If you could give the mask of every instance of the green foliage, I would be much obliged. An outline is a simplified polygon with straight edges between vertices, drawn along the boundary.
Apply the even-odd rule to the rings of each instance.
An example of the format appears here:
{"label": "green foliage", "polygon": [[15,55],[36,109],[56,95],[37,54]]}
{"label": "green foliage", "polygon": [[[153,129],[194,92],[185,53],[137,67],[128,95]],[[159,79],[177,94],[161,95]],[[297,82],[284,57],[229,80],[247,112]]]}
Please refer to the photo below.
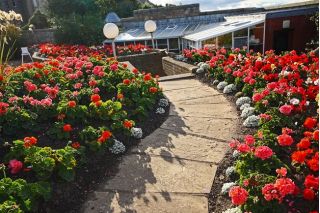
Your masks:
{"label": "green foliage", "polygon": [[31,23],[35,28],[36,29],[41,29],[48,28],[50,26],[46,15],[40,12],[40,10],[36,10],[32,16],[30,18],[28,24],[30,27]]}
{"label": "green foliage", "polygon": [[39,199],[49,200],[51,191],[49,183],[45,182],[28,183],[22,179],[13,180],[10,178],[4,178],[0,180],[0,212],[12,212],[16,213],[29,212],[35,209]]}
{"label": "green foliage", "polygon": [[140,8],[138,7],[140,6],[137,0],[95,0],[95,3],[98,7],[101,14],[104,15],[111,11],[116,12],[119,17],[123,18],[128,17],[133,15],[133,11]]}

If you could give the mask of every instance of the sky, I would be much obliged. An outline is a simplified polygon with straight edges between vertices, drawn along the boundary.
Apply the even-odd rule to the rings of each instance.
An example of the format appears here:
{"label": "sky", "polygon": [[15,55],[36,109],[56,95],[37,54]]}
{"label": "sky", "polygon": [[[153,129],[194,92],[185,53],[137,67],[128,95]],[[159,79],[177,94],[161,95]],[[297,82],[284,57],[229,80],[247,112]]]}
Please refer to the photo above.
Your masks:
{"label": "sky", "polygon": [[226,9],[235,8],[256,7],[260,7],[277,5],[290,3],[294,3],[307,1],[309,0],[149,0],[153,3],[159,5],[159,4],[163,5],[167,4],[166,3],[179,5],[180,4],[186,4],[199,3],[200,5],[200,10],[203,11],[213,10]]}

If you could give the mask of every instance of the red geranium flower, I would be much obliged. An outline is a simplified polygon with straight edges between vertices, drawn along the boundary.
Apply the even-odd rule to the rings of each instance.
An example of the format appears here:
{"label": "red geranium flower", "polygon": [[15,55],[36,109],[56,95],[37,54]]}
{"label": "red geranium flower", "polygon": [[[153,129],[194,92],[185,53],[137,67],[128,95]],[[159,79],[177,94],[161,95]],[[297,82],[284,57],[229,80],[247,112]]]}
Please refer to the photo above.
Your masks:
{"label": "red geranium flower", "polygon": [[314,128],[317,123],[317,120],[313,118],[310,117],[306,118],[306,119],[303,125],[304,125],[305,128],[310,129]]}
{"label": "red geranium flower", "polygon": [[288,146],[292,145],[293,141],[293,139],[290,135],[286,134],[281,134],[283,135],[279,135],[278,138],[277,136],[278,142],[281,146]]}
{"label": "red geranium flower", "polygon": [[309,200],[314,200],[315,196],[315,194],[313,190],[309,189],[304,189],[303,194],[304,199]]}
{"label": "red geranium flower", "polygon": [[9,166],[10,171],[12,174],[16,174],[19,173],[23,166],[23,163],[21,161],[14,159],[12,160],[10,160],[9,163],[8,168]]}
{"label": "red geranium flower", "polygon": [[98,94],[95,94],[91,95],[91,101],[95,103],[99,101],[100,101],[100,96]]}
{"label": "red geranium flower", "polygon": [[284,105],[280,107],[279,110],[282,114],[287,115],[288,115],[292,112],[293,108],[291,105]]}
{"label": "red geranium flower", "polygon": [[124,79],[123,82],[123,84],[128,85],[130,84],[130,80],[128,79]]}
{"label": "red geranium flower", "polygon": [[76,102],[74,101],[70,101],[69,100],[68,105],[70,108],[74,108],[76,106]]}
{"label": "red geranium flower", "polygon": [[37,138],[33,137],[25,137],[24,140],[24,145],[27,149],[28,148],[35,145],[37,142]]}
{"label": "red geranium flower", "polygon": [[244,204],[247,200],[249,193],[243,188],[239,186],[235,186],[231,188],[229,192],[229,197],[231,197],[232,203],[235,205],[240,205]]}
{"label": "red geranium flower", "polygon": [[75,149],[79,149],[81,145],[80,144],[79,142],[74,142],[71,144],[71,148],[72,147]]}
{"label": "red geranium flower", "polygon": [[149,90],[150,93],[155,93],[159,90],[155,87],[150,87]]}
{"label": "red geranium flower", "polygon": [[311,143],[309,139],[307,138],[302,138],[298,144],[297,145],[298,149],[308,149],[310,147]]}
{"label": "red geranium flower", "polygon": [[101,137],[98,138],[98,142],[101,143],[105,143],[112,135],[112,133],[110,131],[106,130],[107,131],[103,131]]}
{"label": "red geranium flower", "polygon": [[65,132],[69,132],[72,131],[72,126],[69,124],[65,124],[63,127],[63,131]]}
{"label": "red geranium flower", "polygon": [[128,129],[132,128],[133,124],[131,121],[127,120],[126,119],[123,123],[123,126]]}
{"label": "red geranium flower", "polygon": [[273,155],[273,153],[272,149],[271,149],[267,146],[258,146],[255,150],[255,151],[254,155],[259,158],[263,160],[265,160],[269,158]]}

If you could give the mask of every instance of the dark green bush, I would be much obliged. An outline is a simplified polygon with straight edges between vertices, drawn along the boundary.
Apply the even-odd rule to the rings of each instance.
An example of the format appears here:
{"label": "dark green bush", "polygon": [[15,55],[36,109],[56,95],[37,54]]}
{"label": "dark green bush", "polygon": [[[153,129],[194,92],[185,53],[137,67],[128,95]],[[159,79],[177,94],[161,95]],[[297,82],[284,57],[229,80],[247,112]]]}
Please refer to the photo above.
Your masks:
{"label": "dark green bush", "polygon": [[42,13],[38,10],[36,10],[32,16],[31,16],[29,20],[28,25],[34,25],[35,29],[43,29],[51,27],[49,23],[46,15]]}

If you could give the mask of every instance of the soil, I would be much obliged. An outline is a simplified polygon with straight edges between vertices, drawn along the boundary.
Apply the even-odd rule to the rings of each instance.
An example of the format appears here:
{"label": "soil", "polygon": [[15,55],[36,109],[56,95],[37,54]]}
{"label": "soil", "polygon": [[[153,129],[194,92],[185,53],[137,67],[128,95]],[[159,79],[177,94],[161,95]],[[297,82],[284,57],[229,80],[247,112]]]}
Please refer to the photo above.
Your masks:
{"label": "soil", "polygon": [[[64,182],[54,179],[51,181],[52,187],[52,196],[48,202],[44,202],[40,204],[39,213],[74,213],[79,212],[80,204],[84,202],[89,194],[97,189],[100,180],[107,180],[115,175],[118,170],[118,166],[121,161],[121,156],[116,156],[106,152],[100,153],[93,152],[87,154],[86,162],[77,169],[76,172],[75,180],[71,182]],[[162,123],[166,120],[169,114],[170,105],[165,109],[167,113],[160,115],[155,113],[156,105],[155,108],[151,110],[147,119],[143,123],[139,123],[139,127],[143,129],[144,138],[160,127]],[[128,152],[132,146],[137,145],[141,140],[129,139],[131,140],[124,141]],[[127,153],[123,153],[124,156]]]}
{"label": "soil", "polygon": [[[232,155],[232,149],[226,153],[226,154],[222,161],[219,163],[212,186],[210,193],[208,196],[208,201],[209,213],[219,213],[223,212],[228,209],[234,207],[228,195],[223,195],[220,193],[224,183],[237,181],[235,180],[238,178],[234,177],[228,178],[226,175],[226,169],[229,167],[234,165],[235,161]],[[239,135],[237,139],[242,140],[242,135],[253,134],[256,132],[256,128],[247,128],[242,125],[243,120],[240,117],[240,112],[237,108],[235,103],[237,98],[235,97],[235,93],[224,95],[224,96],[232,105],[234,109],[238,112],[239,119],[237,119],[238,125],[236,130]],[[196,75],[197,79],[201,82],[210,86],[216,89],[216,86],[211,85],[211,79],[206,76],[202,74],[203,75]]]}

